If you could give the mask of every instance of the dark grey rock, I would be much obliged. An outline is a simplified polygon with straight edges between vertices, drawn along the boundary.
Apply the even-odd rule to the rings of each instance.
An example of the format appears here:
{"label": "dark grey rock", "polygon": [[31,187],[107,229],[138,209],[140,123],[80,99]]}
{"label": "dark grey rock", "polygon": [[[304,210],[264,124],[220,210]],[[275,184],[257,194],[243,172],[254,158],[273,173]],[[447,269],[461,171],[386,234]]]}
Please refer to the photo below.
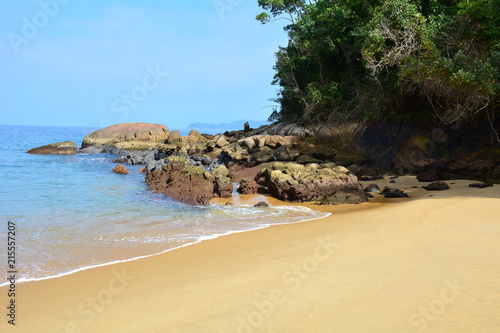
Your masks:
{"label": "dark grey rock", "polygon": [[490,187],[494,185],[491,183],[472,183],[474,184],[469,184],[469,187],[482,188]]}
{"label": "dark grey rock", "polygon": [[380,192],[380,189],[378,185],[374,184],[369,184],[371,185],[366,186],[364,190],[366,192]]}
{"label": "dark grey rock", "polygon": [[425,189],[429,191],[438,191],[447,190],[449,189],[449,185],[447,183],[440,181],[436,181],[438,182],[434,182],[428,185],[423,187]]}
{"label": "dark grey rock", "polygon": [[408,198],[408,195],[401,190],[396,188],[385,186],[381,193],[379,194],[383,194],[385,198]]}
{"label": "dark grey rock", "polygon": [[103,152],[103,148],[102,147],[90,146],[85,148],[84,148],[78,151],[78,153],[95,154],[99,154]]}

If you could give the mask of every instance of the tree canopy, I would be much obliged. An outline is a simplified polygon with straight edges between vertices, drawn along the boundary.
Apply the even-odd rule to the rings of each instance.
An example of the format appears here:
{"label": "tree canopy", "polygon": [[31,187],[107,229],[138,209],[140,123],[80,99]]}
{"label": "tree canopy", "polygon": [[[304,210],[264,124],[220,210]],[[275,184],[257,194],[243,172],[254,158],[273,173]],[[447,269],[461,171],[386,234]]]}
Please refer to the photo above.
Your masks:
{"label": "tree canopy", "polygon": [[483,117],[492,119],[499,110],[498,93],[500,84],[500,0],[319,0],[315,1],[287,0],[258,0],[258,4],[264,11],[255,18],[264,24],[282,18],[290,22],[285,28],[289,36],[288,44],[277,51],[273,84],[280,86],[275,101],[279,104],[270,117],[271,121],[331,122],[363,119],[429,121],[438,119],[446,123]]}

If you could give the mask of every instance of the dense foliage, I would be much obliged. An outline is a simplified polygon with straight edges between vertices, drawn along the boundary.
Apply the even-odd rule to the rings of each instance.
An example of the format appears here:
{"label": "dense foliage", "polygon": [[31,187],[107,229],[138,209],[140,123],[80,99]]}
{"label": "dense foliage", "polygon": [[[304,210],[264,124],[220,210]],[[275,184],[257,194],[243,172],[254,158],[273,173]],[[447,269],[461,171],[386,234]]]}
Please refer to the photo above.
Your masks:
{"label": "dense foliage", "polygon": [[500,0],[319,0],[315,1],[287,0],[258,0],[259,6],[265,10],[255,18],[263,23],[279,19],[290,20],[286,28],[290,41],[276,53],[275,76],[273,83],[280,86],[276,101],[279,105],[269,119],[275,121],[328,122],[369,119],[428,121],[438,119],[448,123],[462,119],[493,118],[499,109],[498,96],[500,85]]}

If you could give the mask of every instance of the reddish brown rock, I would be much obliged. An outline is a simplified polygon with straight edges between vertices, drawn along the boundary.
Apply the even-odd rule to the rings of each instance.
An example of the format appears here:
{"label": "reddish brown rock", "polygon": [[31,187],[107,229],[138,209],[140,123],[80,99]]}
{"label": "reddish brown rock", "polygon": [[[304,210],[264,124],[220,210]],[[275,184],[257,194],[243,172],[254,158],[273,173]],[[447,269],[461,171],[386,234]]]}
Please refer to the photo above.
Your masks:
{"label": "reddish brown rock", "polygon": [[139,169],[138,172],[139,173],[143,173],[147,172],[147,168],[143,167]]}
{"label": "reddish brown rock", "polygon": [[184,163],[170,163],[163,166],[163,170],[155,170],[147,172],[146,177],[146,182],[151,189],[190,205],[208,205],[210,200],[214,195],[214,182],[210,177],[206,177],[204,170],[200,167],[191,166]]}
{"label": "reddish brown rock", "polygon": [[240,181],[240,184],[238,190],[239,193],[248,195],[249,194],[256,194],[260,192],[261,187],[256,181],[252,179],[245,178]]}
{"label": "reddish brown rock", "polygon": [[31,149],[27,151],[27,153],[34,154],[50,155],[55,154],[74,154],[77,152],[75,143],[71,141],[64,141],[66,142],[61,142],[42,146]]}
{"label": "reddish brown rock", "polygon": [[259,166],[236,168],[237,167],[232,168],[234,171],[232,178],[234,182],[241,182],[243,179],[254,180],[262,169],[263,169],[263,165],[257,165]]}
{"label": "reddish brown rock", "polygon": [[119,174],[128,174],[128,171],[125,166],[121,165],[118,165],[112,169],[113,172]]}

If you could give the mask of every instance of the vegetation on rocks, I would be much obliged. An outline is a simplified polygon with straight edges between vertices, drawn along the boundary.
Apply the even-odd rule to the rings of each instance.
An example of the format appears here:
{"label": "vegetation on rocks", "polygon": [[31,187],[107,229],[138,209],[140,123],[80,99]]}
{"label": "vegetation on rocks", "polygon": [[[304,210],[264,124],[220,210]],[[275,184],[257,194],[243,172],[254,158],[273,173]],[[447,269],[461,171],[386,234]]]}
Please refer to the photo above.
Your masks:
{"label": "vegetation on rocks", "polygon": [[308,123],[364,120],[441,121],[449,124],[459,120],[474,120],[482,118],[491,122],[499,111],[498,94],[500,86],[500,2],[496,0],[381,0],[258,0],[258,5],[265,10],[255,18],[263,23],[283,18],[291,22],[285,28],[289,38],[288,45],[279,48],[276,57],[274,84],[280,87],[275,100],[280,106],[270,115],[270,120]]}

